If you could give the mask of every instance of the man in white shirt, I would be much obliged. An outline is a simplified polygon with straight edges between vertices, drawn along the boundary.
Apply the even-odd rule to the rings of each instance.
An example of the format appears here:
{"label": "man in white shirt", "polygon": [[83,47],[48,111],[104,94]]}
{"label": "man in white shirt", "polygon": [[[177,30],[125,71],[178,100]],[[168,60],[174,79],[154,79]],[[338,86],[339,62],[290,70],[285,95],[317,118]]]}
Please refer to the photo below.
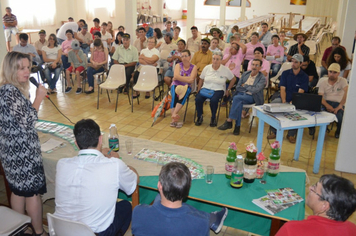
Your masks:
{"label": "man in white shirt", "polygon": [[167,32],[164,37],[165,42],[161,44],[160,51],[160,64],[163,68],[163,74],[164,76],[169,67],[169,63],[167,60],[168,57],[170,53],[178,48],[177,44],[174,44],[172,41],[173,36],[171,32]]}
{"label": "man in white shirt", "polygon": [[81,19],[77,22],[68,22],[62,25],[58,31],[56,37],[57,35],[57,40],[59,45],[61,45],[64,40],[65,42],[66,38],[66,32],[69,28],[70,29],[72,30],[74,34],[74,38],[78,40],[80,39],[77,34],[77,33],[79,30],[79,28],[81,28],[86,24],[85,20]]}
{"label": "man in white shirt", "polygon": [[39,40],[34,43],[34,45],[39,56],[42,62],[43,62],[42,53],[42,49],[43,47],[48,45],[48,41],[46,39],[46,31],[42,29],[42,30],[39,31]]}
{"label": "man in white shirt", "polygon": [[133,46],[135,46],[138,52],[139,53],[140,53],[142,49],[146,48],[148,43],[147,44],[146,32],[145,28],[141,27],[139,29],[139,37],[134,41]]}
{"label": "man in white shirt", "polygon": [[[187,43],[186,49],[191,50],[189,51],[193,54],[198,51],[199,51],[200,47],[201,36],[200,38],[198,35],[198,28],[196,26],[192,26],[191,29],[192,37],[190,38],[188,38]],[[193,58],[193,55],[192,56]]]}
{"label": "man in white shirt", "polygon": [[101,40],[104,42],[102,43],[106,42],[108,48],[108,45],[111,45],[112,39],[112,35],[106,30],[107,28],[107,23],[105,22],[103,22],[101,26]]}
{"label": "man in white shirt", "polygon": [[63,158],[58,161],[57,165],[55,199],[56,205],[54,214],[59,217],[74,221],[78,221],[86,224],[98,235],[117,235],[120,231],[120,235],[124,235],[131,222],[132,208],[131,204],[125,200],[117,202],[118,190],[123,190],[127,195],[131,195],[134,191],[139,181],[139,177],[136,170],[132,167],[126,165],[119,157],[118,153],[112,152],[108,154],[108,148],[102,150],[102,137],[99,126],[92,119],[83,119],[75,124],[73,132],[76,140],[76,144],[80,150],[77,157],[69,158]]}

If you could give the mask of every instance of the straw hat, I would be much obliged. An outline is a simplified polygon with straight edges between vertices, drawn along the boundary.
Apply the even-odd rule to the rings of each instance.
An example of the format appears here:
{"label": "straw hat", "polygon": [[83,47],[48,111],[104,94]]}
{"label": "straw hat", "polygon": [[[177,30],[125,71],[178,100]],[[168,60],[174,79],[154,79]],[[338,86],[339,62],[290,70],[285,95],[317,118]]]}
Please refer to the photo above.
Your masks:
{"label": "straw hat", "polygon": [[295,40],[297,40],[297,36],[300,35],[302,35],[304,39],[304,41],[306,41],[308,37],[307,36],[306,34],[300,32],[296,34],[293,36],[294,41]]}
{"label": "straw hat", "polygon": [[180,101],[183,97],[184,97],[187,91],[188,85],[183,85],[185,86],[181,85],[177,85],[179,86],[176,86],[175,92],[178,96]]}

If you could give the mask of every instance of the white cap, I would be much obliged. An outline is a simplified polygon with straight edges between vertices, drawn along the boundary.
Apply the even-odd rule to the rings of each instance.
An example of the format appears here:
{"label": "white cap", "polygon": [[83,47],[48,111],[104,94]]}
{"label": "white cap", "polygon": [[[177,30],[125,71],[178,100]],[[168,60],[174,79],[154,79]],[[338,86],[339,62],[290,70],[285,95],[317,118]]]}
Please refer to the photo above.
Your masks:
{"label": "white cap", "polygon": [[242,155],[237,155],[237,157],[236,155],[237,159],[243,159]]}

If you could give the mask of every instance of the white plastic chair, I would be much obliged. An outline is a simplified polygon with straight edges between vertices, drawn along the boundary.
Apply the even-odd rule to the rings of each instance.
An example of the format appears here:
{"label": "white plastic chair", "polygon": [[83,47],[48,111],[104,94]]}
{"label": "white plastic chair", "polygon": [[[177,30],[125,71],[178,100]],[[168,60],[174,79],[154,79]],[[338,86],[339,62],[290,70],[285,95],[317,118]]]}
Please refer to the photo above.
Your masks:
{"label": "white plastic chair", "polygon": [[[243,110],[249,110],[256,105],[255,103],[253,104],[244,104],[243,106]],[[249,133],[251,133],[252,126],[254,118],[254,116],[252,115],[249,117],[253,116],[252,117],[250,122]]]}
{"label": "white plastic chair", "polygon": [[[153,91],[152,102],[152,111],[154,107],[155,91],[155,89],[158,85],[158,76],[156,67],[152,66],[144,65],[141,68],[137,83],[133,86],[131,95],[132,97],[132,101],[131,105],[132,111],[133,113],[133,90],[140,92],[148,92]],[[137,97],[138,105],[139,103],[139,97]]]}
{"label": "white plastic chair", "polygon": [[53,215],[54,214],[47,213],[48,226],[49,234],[52,236],[79,236],[77,235],[84,236],[95,236],[95,233],[86,224],[65,219],[63,219]]}
{"label": "white plastic chair", "polygon": [[34,233],[35,231],[31,223],[31,219],[29,216],[21,214],[7,207],[1,206],[0,207],[0,236],[16,235],[21,232],[23,232],[29,227],[31,228]]}
{"label": "white plastic chair", "polygon": [[314,60],[316,60],[316,56],[317,52],[316,47],[316,42],[312,40],[307,40],[305,43],[305,45],[309,47],[310,49],[309,56],[313,55],[314,56]]}
{"label": "white plastic chair", "polygon": [[[100,89],[106,89],[109,102],[111,102],[108,90],[117,90],[117,97],[116,101],[115,112],[117,111],[118,98],[119,94],[118,88],[126,83],[125,66],[123,65],[114,64],[111,68],[107,78],[105,82],[101,84],[98,84],[98,90],[97,105],[97,109],[99,109],[99,95]],[[128,96],[129,101],[131,104],[129,94]]]}
{"label": "white plastic chair", "polygon": [[280,75],[281,77],[282,72],[286,70],[291,69],[292,63],[290,62],[286,62],[284,63],[283,63],[279,71],[278,71],[277,75],[270,79],[271,85],[272,83],[277,84],[279,84],[279,82],[277,82],[277,81],[279,77]]}

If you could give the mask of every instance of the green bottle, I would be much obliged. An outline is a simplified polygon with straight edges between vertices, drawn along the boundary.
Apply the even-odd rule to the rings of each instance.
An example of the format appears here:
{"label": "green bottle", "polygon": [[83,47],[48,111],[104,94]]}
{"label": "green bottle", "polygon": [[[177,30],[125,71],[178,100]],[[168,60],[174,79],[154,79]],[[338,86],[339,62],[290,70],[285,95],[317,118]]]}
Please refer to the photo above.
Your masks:
{"label": "green bottle", "polygon": [[253,183],[256,177],[257,165],[257,160],[256,156],[257,152],[252,152],[246,151],[246,157],[244,161],[244,177],[243,181],[246,183]]}
{"label": "green bottle", "polygon": [[225,168],[226,172],[225,175],[227,179],[231,179],[231,173],[235,171],[235,163],[237,150],[236,150],[229,148],[228,150],[228,154],[226,158]]}
{"label": "green bottle", "polygon": [[267,171],[269,176],[274,177],[278,175],[279,171],[280,161],[279,148],[275,148],[274,150],[272,147],[272,151],[269,157],[268,166]]}

